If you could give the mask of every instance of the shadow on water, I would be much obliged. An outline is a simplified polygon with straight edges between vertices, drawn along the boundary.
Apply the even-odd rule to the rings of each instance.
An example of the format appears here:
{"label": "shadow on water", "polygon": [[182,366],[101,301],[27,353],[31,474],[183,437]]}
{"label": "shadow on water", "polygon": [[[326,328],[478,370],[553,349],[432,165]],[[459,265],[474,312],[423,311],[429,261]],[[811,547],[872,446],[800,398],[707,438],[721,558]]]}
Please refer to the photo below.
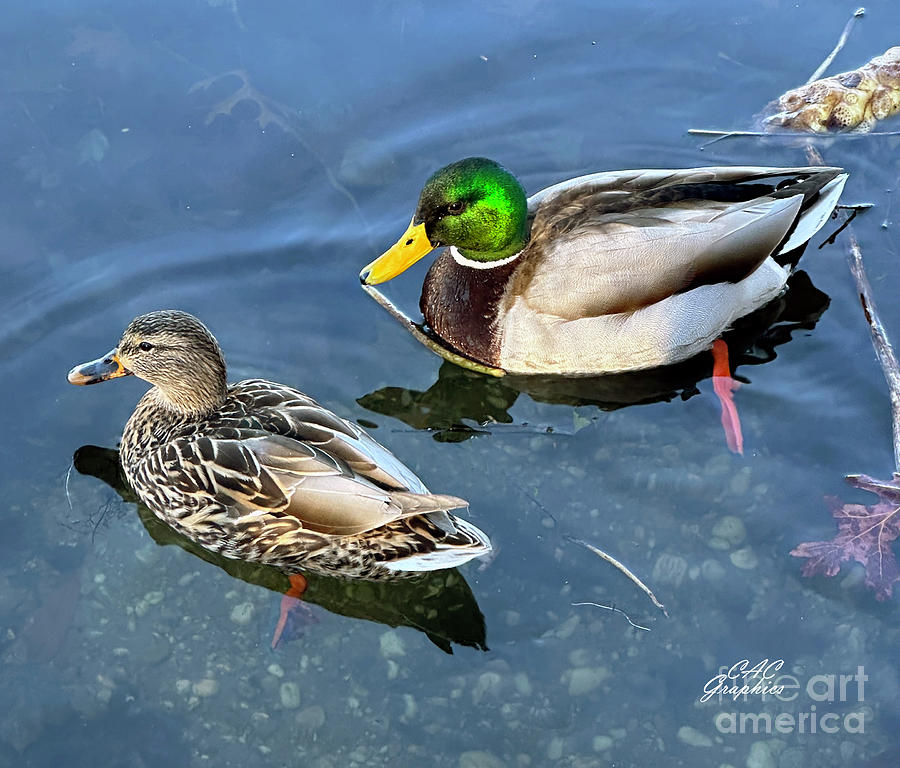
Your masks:
{"label": "shadow on water", "polygon": [[[406,626],[422,631],[439,649],[452,654],[452,643],[487,651],[485,620],[470,587],[457,569],[425,573],[417,577],[388,582],[356,581],[305,572],[308,584],[302,601],[315,604],[333,613],[353,618],[364,619],[393,627]],[[274,567],[230,559],[205,550],[158,519],[147,507],[140,503],[122,475],[118,451],[86,444],[76,451],[73,458],[75,468],[79,473],[96,477],[109,485],[127,502],[136,504],[141,522],[153,540],[160,546],[175,545],[220,568],[233,577],[282,594],[290,587],[287,575]]]}
{"label": "shadow on water", "polygon": [[[486,432],[489,424],[511,424],[514,418],[508,413],[521,392],[540,402],[572,405],[593,405],[603,410],[614,410],[628,406],[689,398],[699,393],[696,384],[712,375],[712,356],[704,352],[680,364],[650,370],[585,378],[509,375],[498,378],[468,370],[446,361],[440,367],[437,381],[423,392],[399,387],[384,387],[359,398],[357,403],[371,411],[396,418],[416,429],[432,430],[437,441],[458,442]],[[733,372],[741,366],[763,364],[776,358],[775,347],[789,342],[794,332],[813,328],[829,305],[829,297],[815,287],[805,272],[797,271],[789,279],[789,289],[778,299],[743,319],[726,335]]]}

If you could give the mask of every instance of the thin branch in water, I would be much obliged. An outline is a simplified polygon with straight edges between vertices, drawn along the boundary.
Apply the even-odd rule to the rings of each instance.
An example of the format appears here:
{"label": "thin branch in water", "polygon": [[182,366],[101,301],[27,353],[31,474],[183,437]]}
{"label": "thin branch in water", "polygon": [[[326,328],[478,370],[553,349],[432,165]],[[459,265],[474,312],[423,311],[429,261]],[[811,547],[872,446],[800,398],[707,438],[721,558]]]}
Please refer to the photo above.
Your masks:
{"label": "thin branch in water", "polygon": [[827,245],[833,245],[837,237],[845,228],[849,226],[858,213],[858,209],[852,209],[851,213],[841,225],[818,246],[818,249],[821,249]]}
{"label": "thin branch in water", "polygon": [[837,43],[831,52],[814,72],[807,81],[807,85],[813,82],[821,77],[830,65],[836,56],[843,48],[858,18],[861,18],[865,13],[865,7],[860,7],[854,13],[845,26]]}
{"label": "thin branch in water", "polygon": [[[878,313],[871,287],[864,266],[860,247],[852,228],[847,228],[848,245],[847,257],[850,270],[855,280],[860,302],[869,327],[875,352],[888,386],[892,417],[892,427],[895,474],[900,472],[900,364]],[[810,163],[824,165],[824,160],[816,148],[807,144],[806,151]]]}
{"label": "thin branch in water", "polygon": [[72,470],[74,469],[74,459],[70,464],[68,469],[66,473],[65,484],[65,492],[70,513],[74,515],[74,507],[72,503],[69,488],[69,484]]}
{"label": "thin branch in water", "polygon": [[900,131],[863,132],[850,130],[841,132],[804,134],[800,132],[780,131],[732,130],[689,128],[687,134],[713,136],[724,138],[735,137],[754,137],[758,138],[781,137],[801,138],[807,140],[818,138],[839,139],[846,139],[879,136],[893,136],[900,135]]}
{"label": "thin branch in water", "polygon": [[581,539],[577,539],[573,537],[565,536],[571,541],[584,547],[609,563],[627,577],[647,595],[656,607],[660,609],[667,618],[668,614],[664,606],[646,584],[621,562],[612,556],[589,543]]}
{"label": "thin branch in water", "polygon": [[501,377],[507,374],[501,369],[482,364],[456,352],[444,344],[441,340],[426,333],[422,326],[407,315],[379,290],[375,286],[362,283],[362,289],[369,295],[393,317],[404,326],[409,333],[419,342],[443,358],[461,367],[481,373],[497,377]]}
{"label": "thin branch in water", "polygon": [[863,474],[853,474],[845,476],[845,480],[852,486],[875,494],[879,496],[883,499],[892,503],[900,503],[900,473],[895,472],[893,475],[893,480],[888,482],[882,481]]}
{"label": "thin branch in water", "polygon": [[[526,496],[545,514],[553,521],[554,525],[558,526],[558,522],[557,518],[553,515],[545,505],[541,503],[539,499],[531,495]],[[575,539],[569,536],[564,537],[575,542]]]}
{"label": "thin branch in water", "polygon": [[823,133],[804,136],[798,132],[775,132],[744,130],[732,130],[704,129],[692,128],[687,131],[689,135],[710,136],[717,137],[698,146],[701,151],[709,146],[725,139],[746,137],[757,138],[802,138],[808,140],[817,138],[834,140],[835,139],[850,139],[866,137],[875,137],[896,136],[900,135],[900,131],[883,131],[871,132],[849,131],[838,133]]}
{"label": "thin branch in water", "polygon": [[881,223],[881,228],[884,229],[888,228],[891,224],[891,216],[894,202],[898,189],[900,186],[900,176],[893,185],[893,189],[887,191],[889,196],[884,218]]}
{"label": "thin branch in water", "polygon": [[572,606],[583,606],[587,605],[596,607],[619,613],[625,617],[626,621],[634,628],[645,631],[651,631],[650,628],[634,623],[625,612],[614,605],[609,606],[589,601],[571,603]]}
{"label": "thin branch in water", "polygon": [[725,139],[736,137],[754,137],[758,138],[767,137],[774,135],[791,136],[794,134],[783,133],[775,134],[758,131],[739,130],[729,131],[724,131],[712,129],[698,129],[692,128],[687,131],[691,135],[712,136],[717,137],[700,145],[699,148],[701,151],[714,144]]}
{"label": "thin branch in water", "polygon": [[880,319],[862,259],[861,251],[853,230],[848,230],[849,244],[848,260],[851,272],[855,280],[862,308],[869,326],[876,355],[889,388],[889,395],[891,406],[895,472],[900,471],[900,365],[886,331]]}

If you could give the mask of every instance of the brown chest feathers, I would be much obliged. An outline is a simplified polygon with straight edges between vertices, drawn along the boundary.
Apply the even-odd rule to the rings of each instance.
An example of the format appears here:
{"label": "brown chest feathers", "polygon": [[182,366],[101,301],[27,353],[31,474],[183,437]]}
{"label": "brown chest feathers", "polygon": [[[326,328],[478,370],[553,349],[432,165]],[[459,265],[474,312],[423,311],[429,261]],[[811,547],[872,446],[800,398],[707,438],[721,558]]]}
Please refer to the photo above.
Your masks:
{"label": "brown chest feathers", "polygon": [[420,308],[429,327],[455,350],[479,362],[493,366],[499,365],[500,339],[497,330],[497,314],[510,277],[520,264],[521,258],[491,269],[480,269],[463,266],[455,261],[449,249],[444,249],[430,268],[425,279],[420,300]]}

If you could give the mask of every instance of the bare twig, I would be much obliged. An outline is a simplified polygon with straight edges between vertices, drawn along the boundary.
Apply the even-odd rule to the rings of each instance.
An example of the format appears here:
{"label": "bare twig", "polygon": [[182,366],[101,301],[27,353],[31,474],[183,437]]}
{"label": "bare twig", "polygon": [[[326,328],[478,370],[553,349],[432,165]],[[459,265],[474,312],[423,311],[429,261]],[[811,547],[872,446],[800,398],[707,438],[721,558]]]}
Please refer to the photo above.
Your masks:
{"label": "bare twig", "polygon": [[717,137],[700,145],[699,149],[702,150],[709,146],[725,139],[742,137],[763,138],[803,138],[807,140],[811,138],[819,138],[831,140],[842,140],[866,137],[900,136],[900,131],[886,131],[874,132],[848,131],[841,133],[825,133],[806,136],[796,132],[776,132],[745,130],[731,130],[703,129],[691,128],[687,132],[692,135],[709,136]]}
{"label": "bare twig", "polygon": [[895,471],[900,472],[900,366],[886,331],[880,319],[863,263],[860,247],[853,231],[848,228],[849,247],[848,260],[851,272],[855,280],[861,304],[870,329],[874,349],[889,388],[889,395],[891,404]]}
{"label": "bare twig", "polygon": [[861,7],[856,10],[851,18],[847,22],[837,43],[831,52],[814,72],[807,81],[807,85],[820,78],[830,65],[836,56],[843,48],[858,18],[861,18],[865,13],[865,8]]}
{"label": "bare twig", "polygon": [[379,290],[374,286],[363,283],[362,288],[368,294],[393,317],[404,326],[409,333],[418,341],[435,353],[447,360],[462,367],[481,373],[501,378],[506,373],[501,369],[487,366],[462,355],[442,344],[440,340],[433,338],[423,331],[422,327],[407,315]]}
{"label": "bare twig", "polygon": [[[847,258],[851,273],[855,281],[861,305],[869,327],[875,352],[889,388],[889,396],[891,404],[895,472],[900,472],[900,365],[886,331],[880,319],[864,266],[860,246],[851,226],[847,226],[848,247]],[[824,161],[821,155],[815,147],[808,145],[806,150],[809,163],[823,165]]]}
{"label": "bare twig", "polygon": [[[858,209],[852,209],[850,214],[838,228],[819,244],[818,249],[820,250],[827,245],[833,245],[841,232],[849,226],[858,213]],[[840,206],[836,206],[837,209]]]}
{"label": "bare twig", "polygon": [[584,540],[566,536],[568,539],[584,547],[609,563],[622,573],[641,589],[648,596],[655,606],[659,608],[667,618],[669,616],[663,604],[659,601],[651,590],[629,569],[617,559],[589,543]]}
{"label": "bare twig", "polygon": [[626,620],[633,627],[645,631],[650,631],[650,628],[637,624],[631,620],[629,616],[622,610],[614,605],[609,606],[589,601],[571,603],[572,606],[583,606],[587,605],[596,607],[619,613],[624,616]]}
{"label": "bare twig", "polygon": [[72,470],[74,467],[74,459],[70,464],[66,474],[64,487],[67,501],[70,513],[74,514],[74,509],[71,498],[69,487],[70,479]]}
{"label": "bare twig", "polygon": [[854,474],[845,476],[845,480],[852,486],[875,494],[888,501],[893,504],[900,503],[900,473],[895,472],[892,481],[882,481],[863,474]]}

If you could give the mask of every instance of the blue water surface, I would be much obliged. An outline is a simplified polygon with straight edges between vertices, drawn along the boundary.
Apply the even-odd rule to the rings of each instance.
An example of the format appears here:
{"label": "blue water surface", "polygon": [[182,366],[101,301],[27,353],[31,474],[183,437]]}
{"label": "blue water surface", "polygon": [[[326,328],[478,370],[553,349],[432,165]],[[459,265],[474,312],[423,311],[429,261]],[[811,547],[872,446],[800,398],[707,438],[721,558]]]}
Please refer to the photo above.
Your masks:
{"label": "blue water surface", "polygon": [[[594,2],[533,0],[439,4],[405,0],[319,4],[245,0],[41,1],[6,8],[0,35],[0,389],[4,427],[0,453],[0,766],[447,766],[451,768],[639,766],[893,766],[900,743],[897,596],[880,603],[864,585],[861,566],[846,566],[836,578],[802,578],[791,548],[835,533],[826,497],[869,503],[842,481],[852,471],[888,477],[893,470],[888,395],[844,256],[846,233],[819,250],[836,221],[817,236],[801,263],[814,289],[787,316],[781,345],[748,342],[736,398],[744,424],[745,456],[728,453],[710,380],[700,376],[627,409],[517,389],[454,369],[420,345],[360,290],[356,273],[403,232],[423,181],[438,166],[468,155],[487,155],[515,170],[528,190],[601,169],[738,164],[805,165],[800,139],[732,139],[704,147],[688,128],[746,129],[767,101],[805,81],[833,45],[855,7],[840,2]],[[209,324],[229,358],[230,378],[265,377],[299,387],[345,417],[362,421],[434,490],[467,497],[472,521],[492,535],[497,557],[409,592],[321,580],[310,585],[309,609],[274,651],[269,645],[283,585],[276,574],[203,561],[93,473],[115,484],[115,454],[74,452],[87,444],[112,450],[145,384],[133,378],[86,390],[66,384],[68,368],[110,350],[132,316],[168,306],[189,310]],[[819,142],[827,161],[851,171],[844,200],[876,205],[853,223],[886,328],[900,336],[897,138],[869,137]],[[800,686],[795,697],[700,698],[708,680],[742,659],[776,661]],[[848,70],[897,44],[900,10],[895,3],[872,3],[831,70]],[[668,618],[631,582],[575,540],[584,540],[621,560],[652,587]],[[384,288],[392,299],[414,313],[425,263]]]}

